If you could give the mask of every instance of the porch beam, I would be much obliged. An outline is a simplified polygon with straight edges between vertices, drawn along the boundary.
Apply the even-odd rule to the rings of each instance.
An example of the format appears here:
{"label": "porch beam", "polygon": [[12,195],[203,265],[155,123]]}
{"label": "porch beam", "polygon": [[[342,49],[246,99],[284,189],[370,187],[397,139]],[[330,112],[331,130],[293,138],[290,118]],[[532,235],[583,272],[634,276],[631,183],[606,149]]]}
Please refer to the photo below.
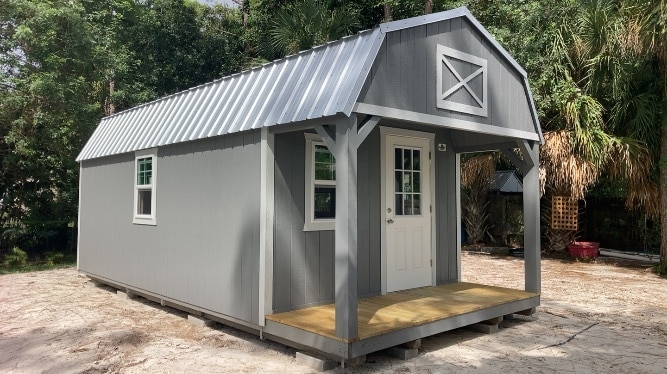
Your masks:
{"label": "porch beam", "polygon": [[345,339],[353,339],[358,336],[357,295],[357,177],[357,139],[358,132],[356,114],[353,114],[347,119],[337,121],[335,128],[335,146],[331,148],[336,160],[336,207],[335,230],[335,271],[334,275],[335,293],[335,328],[336,336]]}
{"label": "porch beam", "polygon": [[541,268],[540,225],[540,197],[539,174],[539,147],[534,143],[532,147],[526,143],[522,149],[524,160],[530,160],[530,165],[525,165],[527,169],[523,177],[524,240],[525,290],[529,292],[541,293]]}
{"label": "porch beam", "polygon": [[314,126],[315,130],[330,151],[335,153],[334,148],[335,150],[336,144],[336,133],[335,129],[333,129],[328,125],[321,125],[319,124]]}
{"label": "porch beam", "polygon": [[516,144],[513,142],[501,142],[499,143],[492,143],[479,145],[461,146],[454,147],[454,150],[458,153],[469,153],[480,152],[493,151],[505,149],[511,149],[516,148]]}

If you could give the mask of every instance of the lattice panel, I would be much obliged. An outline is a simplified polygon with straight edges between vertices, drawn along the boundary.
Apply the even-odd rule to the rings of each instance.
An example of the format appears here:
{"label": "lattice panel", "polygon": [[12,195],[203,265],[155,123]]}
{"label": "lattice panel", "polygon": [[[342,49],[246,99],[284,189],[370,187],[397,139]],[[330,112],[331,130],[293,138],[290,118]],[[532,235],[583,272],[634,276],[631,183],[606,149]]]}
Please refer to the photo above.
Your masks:
{"label": "lattice panel", "polygon": [[576,231],[578,227],[578,201],[566,196],[552,196],[552,228],[565,230]]}

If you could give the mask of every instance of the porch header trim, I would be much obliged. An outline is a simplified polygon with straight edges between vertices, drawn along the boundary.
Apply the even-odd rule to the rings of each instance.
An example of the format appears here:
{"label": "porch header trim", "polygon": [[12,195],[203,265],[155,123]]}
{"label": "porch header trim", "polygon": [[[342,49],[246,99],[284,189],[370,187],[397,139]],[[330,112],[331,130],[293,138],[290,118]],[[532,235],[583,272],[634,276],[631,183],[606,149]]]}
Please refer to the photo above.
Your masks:
{"label": "porch header trim", "polygon": [[387,107],[364,103],[357,103],[352,111],[359,113],[382,116],[385,118],[397,119],[454,129],[507,137],[516,138],[540,142],[540,135],[532,132],[489,125],[468,121],[450,118],[410,111]]}

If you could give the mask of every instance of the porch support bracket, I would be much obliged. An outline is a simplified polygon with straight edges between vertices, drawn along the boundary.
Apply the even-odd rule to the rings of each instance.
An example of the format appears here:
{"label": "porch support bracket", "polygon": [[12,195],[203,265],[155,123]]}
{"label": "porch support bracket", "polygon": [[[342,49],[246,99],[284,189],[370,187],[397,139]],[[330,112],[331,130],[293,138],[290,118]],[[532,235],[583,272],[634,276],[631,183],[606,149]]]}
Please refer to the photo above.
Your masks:
{"label": "porch support bracket", "polygon": [[330,151],[334,152],[335,147],[336,143],[336,134],[335,129],[332,129],[330,125],[315,125],[314,128],[317,133],[322,139],[322,140]]}
{"label": "porch support bracket", "polygon": [[354,146],[358,149],[363,142],[367,137],[373,130],[380,121],[381,117],[377,116],[372,116],[359,126],[356,137],[355,138],[355,142]]}

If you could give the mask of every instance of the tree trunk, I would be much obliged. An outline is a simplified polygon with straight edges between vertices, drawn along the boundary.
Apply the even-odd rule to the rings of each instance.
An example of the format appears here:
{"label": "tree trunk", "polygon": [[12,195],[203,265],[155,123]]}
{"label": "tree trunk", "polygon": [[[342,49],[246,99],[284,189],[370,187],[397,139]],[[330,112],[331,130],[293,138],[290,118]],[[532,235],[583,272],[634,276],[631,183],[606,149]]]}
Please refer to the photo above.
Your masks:
{"label": "tree trunk", "polygon": [[433,8],[434,4],[433,0],[425,0],[424,10],[424,14],[430,14],[433,12]]}
{"label": "tree trunk", "polygon": [[662,123],[661,146],[660,175],[660,225],[661,235],[660,258],[660,262],[663,264],[667,264],[667,97],[663,97],[663,114]]}
{"label": "tree trunk", "polygon": [[115,81],[110,79],[109,84],[109,95],[106,101],[105,113],[107,116],[115,113],[115,106],[113,97],[115,90]]}
{"label": "tree trunk", "polygon": [[385,1],[384,4],[384,22],[388,22],[392,20],[392,9],[390,4],[388,3],[390,2]]}

